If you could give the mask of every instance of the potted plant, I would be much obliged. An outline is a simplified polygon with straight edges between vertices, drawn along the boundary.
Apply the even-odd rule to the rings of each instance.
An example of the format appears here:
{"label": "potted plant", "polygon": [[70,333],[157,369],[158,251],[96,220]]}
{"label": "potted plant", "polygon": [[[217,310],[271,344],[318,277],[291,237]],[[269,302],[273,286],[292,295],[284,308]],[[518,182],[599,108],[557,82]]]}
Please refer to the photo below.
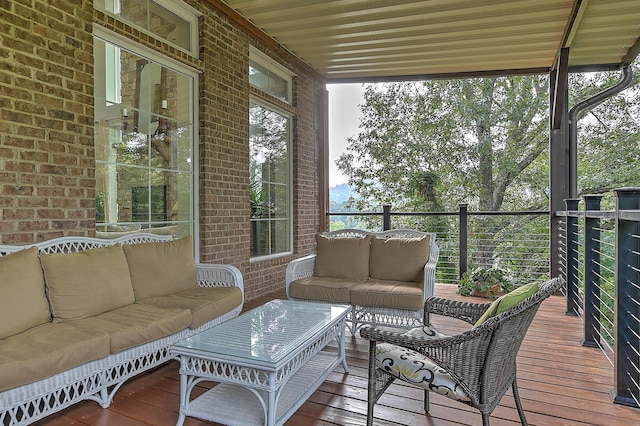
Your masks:
{"label": "potted plant", "polygon": [[514,289],[513,283],[508,279],[508,271],[500,268],[493,268],[479,267],[467,271],[463,274],[458,287],[458,293],[465,296],[477,296],[495,299],[497,295],[503,294]]}

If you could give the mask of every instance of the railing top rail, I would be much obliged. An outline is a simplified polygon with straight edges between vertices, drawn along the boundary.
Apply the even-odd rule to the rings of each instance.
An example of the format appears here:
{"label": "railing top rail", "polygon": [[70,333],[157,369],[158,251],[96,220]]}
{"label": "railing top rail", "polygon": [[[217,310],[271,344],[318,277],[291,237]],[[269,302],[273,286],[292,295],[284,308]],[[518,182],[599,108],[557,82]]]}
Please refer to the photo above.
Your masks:
{"label": "railing top rail", "polygon": [[[585,211],[579,210],[571,210],[567,211],[557,211],[555,214],[560,217],[594,218],[615,219],[617,216],[616,211],[609,211],[589,210]],[[640,218],[640,215],[636,216],[636,217]]]}
{"label": "railing top rail", "polygon": [[[533,211],[467,211],[466,215],[485,215],[489,216],[512,215],[518,216],[527,215],[546,215],[550,214],[550,210],[535,210]],[[462,213],[458,211],[440,212],[398,212],[392,211],[388,214],[392,216],[458,216]],[[348,216],[379,216],[385,214],[382,212],[327,212],[327,215]]]}

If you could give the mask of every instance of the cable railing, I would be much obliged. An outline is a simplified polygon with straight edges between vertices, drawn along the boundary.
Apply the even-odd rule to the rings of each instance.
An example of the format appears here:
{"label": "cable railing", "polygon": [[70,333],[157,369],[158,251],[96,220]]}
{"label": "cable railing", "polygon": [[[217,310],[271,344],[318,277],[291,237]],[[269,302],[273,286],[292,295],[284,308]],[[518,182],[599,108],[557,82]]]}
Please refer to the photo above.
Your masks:
{"label": "cable railing", "polygon": [[[478,267],[499,267],[507,270],[515,285],[548,278],[553,266],[565,280],[566,314],[579,316],[583,324],[583,345],[600,349],[612,365],[614,403],[640,408],[640,188],[616,189],[616,208],[612,210],[600,210],[601,195],[589,195],[579,199],[566,200],[566,211],[555,212],[551,221],[547,211],[511,212],[472,212],[462,203],[458,212],[436,212],[420,213],[392,212],[390,206],[383,206],[383,213],[329,213],[328,216],[351,216],[359,218],[373,231],[396,228],[410,228],[437,233],[437,242],[440,249],[440,257],[436,270],[436,280],[440,283],[457,284],[466,269]],[[557,259],[550,259],[550,224],[555,221],[554,230],[557,234]]]}
{"label": "cable railing", "polygon": [[461,204],[456,212],[392,212],[390,206],[383,206],[382,213],[362,212],[352,212],[328,213],[329,217],[335,216],[356,218],[359,227],[373,231],[403,228],[407,228],[436,233],[440,255],[436,270],[436,282],[448,284],[458,284],[462,275],[469,269],[484,267],[500,268],[505,270],[513,284],[517,286],[536,280],[542,281],[549,278],[549,211],[487,212],[468,211],[466,204]]}
{"label": "cable railing", "polygon": [[587,195],[579,199],[566,200],[566,211],[556,213],[561,219],[558,226],[560,246],[559,269],[566,279],[567,314],[579,315],[583,323],[583,345],[600,349],[612,365],[614,380],[614,402],[640,408],[640,188],[616,189],[616,208],[612,210],[601,210],[601,195]]}

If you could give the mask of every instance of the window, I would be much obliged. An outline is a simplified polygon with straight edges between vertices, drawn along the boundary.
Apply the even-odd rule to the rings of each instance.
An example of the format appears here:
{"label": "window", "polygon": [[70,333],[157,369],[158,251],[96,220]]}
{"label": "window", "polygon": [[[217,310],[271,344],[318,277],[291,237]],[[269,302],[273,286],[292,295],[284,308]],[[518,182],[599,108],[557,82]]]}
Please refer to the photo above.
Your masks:
{"label": "window", "polygon": [[98,236],[109,237],[123,232],[142,231],[182,236],[194,234],[194,167],[196,131],[194,126],[196,74],[192,71],[161,57],[116,37],[110,40],[110,33],[97,29],[94,41],[95,73],[94,100],[95,108],[96,192],[96,230]]}
{"label": "window", "polygon": [[[291,155],[291,130],[292,116],[265,101],[253,100],[250,104],[249,116],[250,174],[251,238],[251,257],[255,258],[290,253],[292,249]],[[285,102],[291,102],[291,76],[278,71],[277,66],[263,66],[264,58],[257,61],[252,57],[249,69],[250,83],[267,94]]]}
{"label": "window", "polygon": [[270,60],[268,57],[252,48],[250,51],[249,74],[249,80],[251,85],[272,96],[287,103],[291,104],[292,95],[291,90],[292,75],[284,68]]}
{"label": "window", "polygon": [[94,0],[94,8],[115,16],[120,20],[138,28],[196,55],[198,54],[198,22],[199,12],[182,1],[176,0]]}

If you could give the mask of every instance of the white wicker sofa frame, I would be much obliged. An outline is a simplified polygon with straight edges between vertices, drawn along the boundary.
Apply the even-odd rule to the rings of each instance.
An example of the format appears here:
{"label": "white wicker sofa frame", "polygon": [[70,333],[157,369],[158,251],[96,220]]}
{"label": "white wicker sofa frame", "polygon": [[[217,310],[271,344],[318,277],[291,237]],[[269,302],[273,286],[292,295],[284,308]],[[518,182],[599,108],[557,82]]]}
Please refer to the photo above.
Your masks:
{"label": "white wicker sofa frame", "polygon": [[[110,405],[117,390],[130,378],[175,358],[169,351],[170,346],[180,340],[237,316],[241,312],[244,301],[243,295],[242,304],[227,313],[214,318],[194,329],[188,328],[171,335],[121,351],[67,370],[44,379],[0,392],[0,425],[5,426],[24,425],[29,424],[61,410],[82,400],[93,400],[105,408]],[[171,236],[140,233],[113,239],[105,239],[85,237],[61,237],[30,245],[0,245],[0,257],[35,245],[41,253],[72,253],[84,250],[121,244],[132,244],[172,240]],[[196,276],[198,287],[239,287],[244,296],[242,275],[238,269],[230,265],[196,263]]]}
{"label": "white wicker sofa frame", "polygon": [[[364,325],[391,326],[391,327],[412,328],[422,323],[424,309],[412,310],[390,307],[363,306],[351,303],[351,311],[347,319],[351,333],[355,334],[358,329]],[[372,232],[364,230],[347,228],[335,231],[328,231],[321,234],[330,237],[358,237],[371,236],[377,238],[421,238],[428,235],[430,240],[430,248],[428,260],[424,266],[423,281],[423,295],[425,300],[434,295],[436,265],[439,257],[439,249],[436,243],[436,234],[409,229],[399,229],[377,232]],[[313,276],[315,268],[316,254],[312,254],[292,261],[288,265],[286,271],[286,294],[289,299],[297,299],[290,294],[291,282]]]}

